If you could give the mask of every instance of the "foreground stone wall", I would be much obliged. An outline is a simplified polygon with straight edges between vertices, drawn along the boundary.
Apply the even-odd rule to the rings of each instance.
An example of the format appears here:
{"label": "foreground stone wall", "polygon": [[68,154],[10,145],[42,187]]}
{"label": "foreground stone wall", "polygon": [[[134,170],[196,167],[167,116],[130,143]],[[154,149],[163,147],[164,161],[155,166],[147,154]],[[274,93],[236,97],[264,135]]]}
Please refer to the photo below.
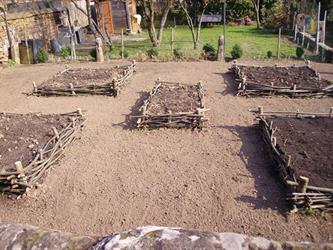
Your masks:
{"label": "foreground stone wall", "polygon": [[44,230],[33,226],[14,224],[0,224],[0,249],[12,250],[18,250],[22,249],[31,250],[40,250],[44,249],[53,250],[65,249],[72,250],[76,249],[79,250],[83,249],[94,250],[125,249],[222,249],[227,250],[248,249],[269,250],[288,249],[306,250],[304,249],[333,250],[333,243],[324,243],[318,244],[312,243],[278,242],[259,237],[251,237],[234,233],[215,233],[192,230],[187,230],[176,228],[157,227],[153,226],[139,228],[124,232],[112,234],[103,238],[85,236],[81,236],[49,230]]}

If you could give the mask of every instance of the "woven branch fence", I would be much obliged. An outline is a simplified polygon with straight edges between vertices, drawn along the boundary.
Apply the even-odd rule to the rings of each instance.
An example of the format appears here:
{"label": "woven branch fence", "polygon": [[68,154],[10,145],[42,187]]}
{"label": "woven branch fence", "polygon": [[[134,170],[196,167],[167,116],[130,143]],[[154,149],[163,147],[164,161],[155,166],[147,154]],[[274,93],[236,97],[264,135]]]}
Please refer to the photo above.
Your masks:
{"label": "woven branch fence", "polygon": [[[61,86],[57,87],[37,85],[33,82],[33,91],[29,95],[42,96],[67,96],[90,95],[105,95],[112,96],[116,97],[129,78],[136,72],[136,63],[134,60],[130,65],[125,67],[120,74],[118,74],[107,83],[98,85],[97,84],[83,85],[74,85],[70,83],[66,86]],[[67,69],[54,76],[56,77],[61,75],[70,70],[71,69]]]}
{"label": "woven branch fence", "polygon": [[159,89],[162,85],[170,87],[186,86],[180,83],[169,82],[157,80],[154,88],[150,91],[149,96],[139,110],[142,115],[132,117],[138,118],[137,123],[137,128],[159,128],[163,127],[170,128],[196,128],[201,129],[206,121],[209,120],[205,116],[205,112],[209,110],[204,107],[204,91],[202,85],[200,81],[196,86],[198,93],[200,105],[194,112],[182,112],[162,114],[154,115],[155,114],[150,114],[149,109],[153,96],[157,93]]}
{"label": "woven branch fence", "polygon": [[309,185],[309,178],[305,176],[295,177],[291,160],[291,156],[282,151],[277,142],[277,140],[274,134],[278,128],[273,128],[273,122],[268,122],[266,118],[273,117],[284,117],[307,118],[311,118],[313,119],[321,117],[329,117],[333,119],[333,109],[332,107],[330,113],[319,113],[321,114],[294,112],[270,112],[264,113],[262,107],[260,107],[258,116],[259,120],[259,125],[261,129],[264,142],[267,146],[270,155],[274,162],[279,174],[280,178],[287,187],[291,194],[288,198],[293,204],[293,209],[291,212],[305,211],[307,209],[316,209],[333,212],[333,189],[331,188],[311,186]]}
{"label": "woven branch fence", "polygon": [[0,171],[0,193],[22,195],[38,184],[45,176],[50,167],[64,154],[65,150],[77,137],[85,123],[86,122],[85,113],[79,109],[75,112],[67,113],[60,115],[70,117],[71,121],[65,128],[58,132],[54,126],[52,129],[54,135],[38,153],[32,161],[27,166],[23,166],[20,161],[15,162],[15,167],[16,171],[11,167],[7,166]]}
{"label": "woven branch fence", "polygon": [[[272,96],[276,95],[289,97],[294,98],[318,97],[333,96],[333,84],[323,88],[303,87],[297,87],[297,85],[293,85],[292,87],[286,86],[274,86],[269,83],[262,83],[252,82],[247,79],[245,74],[242,71],[240,67],[247,67],[247,65],[234,64],[229,70],[233,73],[238,84],[238,89],[236,95],[245,96]],[[276,68],[286,68],[286,69],[294,67],[302,68],[303,67],[311,70],[318,80],[320,80],[320,74],[310,66],[312,65],[308,61],[306,66],[302,65],[295,65],[290,67],[282,66],[273,66]],[[262,68],[262,66],[253,65],[252,67]]]}

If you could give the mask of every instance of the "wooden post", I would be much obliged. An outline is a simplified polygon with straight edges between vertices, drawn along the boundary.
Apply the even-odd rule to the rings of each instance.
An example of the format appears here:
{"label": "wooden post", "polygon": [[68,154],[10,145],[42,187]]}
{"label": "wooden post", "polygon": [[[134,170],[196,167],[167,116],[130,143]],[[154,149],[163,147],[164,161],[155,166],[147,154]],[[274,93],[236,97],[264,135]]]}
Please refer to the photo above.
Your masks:
{"label": "wooden post", "polygon": [[280,55],[281,43],[281,28],[279,28],[278,43],[277,51],[277,55],[278,61],[280,59]]}
{"label": "wooden post", "polygon": [[295,25],[294,41],[296,42],[297,38],[298,28],[297,22]]}
{"label": "wooden post", "polygon": [[222,60],[224,57],[225,52],[224,49],[224,43],[225,43],[224,39],[224,35],[221,35],[219,38],[218,42],[218,46],[217,61],[222,61]]}
{"label": "wooden post", "polygon": [[175,55],[174,54],[174,28],[172,28],[171,31],[171,56]]}
{"label": "wooden post", "polygon": [[304,24],[303,28],[302,37],[302,47],[304,47],[305,37],[305,33],[306,29],[304,28],[306,28]]}
{"label": "wooden post", "polygon": [[322,43],[325,44],[326,40],[326,28],[327,14],[327,10],[325,10],[324,17],[323,30],[322,33],[323,31],[322,39],[323,37]]}
{"label": "wooden post", "polygon": [[224,42],[224,46],[223,50],[225,53],[226,49],[226,3],[227,5],[226,0],[224,0],[223,11],[223,30]]}
{"label": "wooden post", "polygon": [[319,41],[320,29],[319,31],[320,27],[320,16],[321,6],[321,2],[319,2],[318,5],[318,10],[317,23],[316,38],[316,54],[320,53],[319,52]]}
{"label": "wooden post", "polygon": [[309,178],[302,176],[300,176],[300,193],[306,193],[307,188],[309,183]]}
{"label": "wooden post", "polygon": [[124,59],[124,38],[123,29],[121,29],[121,58]]}
{"label": "wooden post", "polygon": [[99,62],[104,62],[104,58],[103,47],[102,39],[98,37],[97,39],[96,37],[96,61]]}
{"label": "wooden post", "polygon": [[264,110],[262,106],[259,106],[258,109],[259,114],[261,114],[261,116],[264,112]]}
{"label": "wooden post", "polygon": [[28,60],[28,64],[30,64],[30,53],[28,43],[27,35],[26,24],[24,24],[24,28],[25,38],[25,42],[27,54]]}

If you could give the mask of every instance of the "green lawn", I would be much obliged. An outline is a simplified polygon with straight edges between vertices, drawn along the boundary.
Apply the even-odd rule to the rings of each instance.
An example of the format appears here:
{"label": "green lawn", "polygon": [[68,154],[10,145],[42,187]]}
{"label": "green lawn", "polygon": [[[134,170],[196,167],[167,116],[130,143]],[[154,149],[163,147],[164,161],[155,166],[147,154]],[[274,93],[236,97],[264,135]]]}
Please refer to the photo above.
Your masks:
{"label": "green lawn", "polygon": [[[272,51],[274,56],[276,56],[278,35],[277,34],[262,30],[258,30],[253,26],[237,26],[235,27],[227,27],[227,37],[226,44],[227,56],[230,56],[230,52],[232,48],[236,43],[240,44],[244,52],[243,56],[246,57],[265,58],[268,50]],[[216,48],[217,46],[217,41],[223,30],[222,26],[218,26],[203,28],[201,34],[201,44],[199,49],[194,50],[189,28],[185,26],[179,26],[175,28],[175,41],[174,48],[180,48],[187,58],[191,59],[196,59],[200,57],[202,46],[208,42]],[[136,35],[130,35],[134,38],[148,38],[144,41],[136,42],[125,42],[125,49],[128,53],[130,58],[140,57],[140,55],[144,55],[146,51],[152,48],[147,32]],[[163,59],[171,59],[171,53],[170,45],[171,35],[171,28],[166,28],[164,31],[162,44],[158,49],[159,57]],[[281,47],[281,57],[295,56],[295,45],[288,41],[287,37],[283,37]],[[115,42],[114,49],[111,53],[111,58],[118,58],[120,51],[120,44]]]}

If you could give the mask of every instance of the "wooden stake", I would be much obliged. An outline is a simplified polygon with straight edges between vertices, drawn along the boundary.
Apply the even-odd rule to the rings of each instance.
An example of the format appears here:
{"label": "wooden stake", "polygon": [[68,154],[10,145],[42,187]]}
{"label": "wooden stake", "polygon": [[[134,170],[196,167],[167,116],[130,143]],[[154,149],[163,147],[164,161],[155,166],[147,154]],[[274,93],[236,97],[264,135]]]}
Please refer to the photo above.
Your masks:
{"label": "wooden stake", "polygon": [[283,29],[279,28],[278,44],[277,51],[277,55],[278,59],[280,59],[280,55],[281,43],[281,30]]}
{"label": "wooden stake", "polygon": [[294,39],[295,43],[297,39],[298,27],[296,22],[295,26]]}
{"label": "wooden stake", "polygon": [[302,176],[300,176],[300,193],[306,193],[307,188],[309,183],[309,178]]}
{"label": "wooden stake", "polygon": [[320,31],[319,33],[320,25],[320,16],[321,6],[321,2],[319,2],[318,5],[318,10],[317,23],[316,38],[316,54],[320,53],[319,52],[319,39]]}
{"label": "wooden stake", "polygon": [[121,58],[124,59],[124,38],[123,29],[121,29]]}
{"label": "wooden stake", "polygon": [[306,28],[304,24],[303,28],[302,37],[302,46],[304,47],[305,38],[305,34],[306,30],[305,28]]}
{"label": "wooden stake", "polygon": [[174,54],[174,28],[172,28],[171,31],[171,56],[175,55]]}
{"label": "wooden stake", "polygon": [[264,111],[262,106],[259,106],[258,109],[259,114],[261,114],[262,115]]}

